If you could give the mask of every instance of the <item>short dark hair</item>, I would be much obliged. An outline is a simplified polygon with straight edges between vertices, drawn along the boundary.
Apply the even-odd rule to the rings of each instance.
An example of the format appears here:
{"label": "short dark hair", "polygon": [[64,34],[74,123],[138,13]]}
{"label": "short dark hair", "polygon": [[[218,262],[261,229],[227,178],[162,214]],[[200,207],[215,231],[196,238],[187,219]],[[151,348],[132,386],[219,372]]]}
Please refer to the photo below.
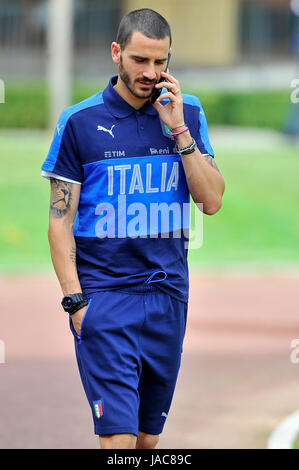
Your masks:
{"label": "short dark hair", "polygon": [[170,40],[170,47],[172,42],[171,30],[169,25],[165,18],[155,11],[147,8],[144,8],[132,11],[123,17],[120,23],[117,34],[116,41],[120,45],[123,50],[131,39],[133,32],[137,31],[152,39],[163,39],[168,36]]}

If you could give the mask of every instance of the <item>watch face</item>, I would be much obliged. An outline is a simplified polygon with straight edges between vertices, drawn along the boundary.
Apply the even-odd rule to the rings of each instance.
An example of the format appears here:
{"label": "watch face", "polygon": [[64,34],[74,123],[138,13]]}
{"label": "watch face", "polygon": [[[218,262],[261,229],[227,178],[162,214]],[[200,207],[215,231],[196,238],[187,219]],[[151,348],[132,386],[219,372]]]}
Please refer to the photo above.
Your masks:
{"label": "watch face", "polygon": [[68,308],[72,307],[73,303],[72,299],[70,297],[66,297],[63,302],[63,306],[67,308]]}

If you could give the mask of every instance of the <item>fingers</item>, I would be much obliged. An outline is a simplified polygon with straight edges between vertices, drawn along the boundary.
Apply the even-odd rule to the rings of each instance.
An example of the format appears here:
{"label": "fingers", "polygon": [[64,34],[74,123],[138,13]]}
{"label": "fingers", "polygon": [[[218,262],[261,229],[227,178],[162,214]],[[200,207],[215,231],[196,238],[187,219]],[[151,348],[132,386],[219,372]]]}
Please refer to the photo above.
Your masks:
{"label": "fingers", "polygon": [[155,86],[157,89],[160,88],[166,88],[175,95],[177,95],[181,93],[180,88],[175,84],[168,82],[161,82]]}
{"label": "fingers", "polygon": [[170,74],[166,72],[161,72],[161,76],[164,77],[165,77],[165,79],[172,83],[174,83],[178,85],[179,88],[179,84],[178,80],[177,80]]}
{"label": "fingers", "polygon": [[81,330],[81,326],[84,314],[87,307],[83,307],[73,314],[71,317],[74,328],[77,334],[80,336]]}
{"label": "fingers", "polygon": [[158,83],[154,86],[158,89],[159,88],[166,88],[170,91],[175,95],[179,95],[181,92],[179,82],[173,76],[168,73],[164,72],[161,72],[162,79],[163,77],[166,80],[159,83]]}
{"label": "fingers", "polygon": [[174,94],[176,95],[180,93],[181,93],[179,86],[173,83],[171,83],[167,81],[163,82],[161,82],[155,85],[155,88],[166,88]]}
{"label": "fingers", "polygon": [[164,93],[160,95],[158,99],[155,102],[155,103],[159,103],[163,100],[168,99],[172,102],[175,102],[180,103],[181,101],[176,95],[171,92],[167,92],[169,93]]}
{"label": "fingers", "polygon": [[159,110],[160,110],[165,107],[159,102],[158,103],[158,99],[153,103],[152,104],[152,105],[156,110],[159,114]]}
{"label": "fingers", "polygon": [[[174,87],[176,85],[172,86],[167,82],[165,82],[165,86],[163,86],[169,90],[169,91],[160,95],[158,99],[155,101],[159,102],[165,99],[169,98],[172,102],[176,102],[180,103],[182,102],[182,98],[180,89]],[[163,83],[162,81],[161,84]],[[166,86],[167,84],[167,88]]]}

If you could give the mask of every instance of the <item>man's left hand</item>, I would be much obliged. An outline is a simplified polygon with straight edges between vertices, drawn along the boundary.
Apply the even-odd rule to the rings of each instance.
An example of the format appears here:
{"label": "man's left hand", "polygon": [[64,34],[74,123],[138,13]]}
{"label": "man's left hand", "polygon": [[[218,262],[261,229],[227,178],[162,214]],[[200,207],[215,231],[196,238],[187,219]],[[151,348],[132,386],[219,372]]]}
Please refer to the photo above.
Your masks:
{"label": "man's left hand", "polygon": [[[183,125],[184,124],[183,101],[180,88],[179,82],[170,74],[165,72],[161,72],[161,77],[167,80],[156,84],[155,86],[158,90],[158,88],[166,88],[169,92],[161,94],[157,100],[153,103],[153,107],[157,110],[162,121],[167,125],[169,129],[173,129]],[[167,99],[171,100],[165,105],[161,105],[161,101]]]}

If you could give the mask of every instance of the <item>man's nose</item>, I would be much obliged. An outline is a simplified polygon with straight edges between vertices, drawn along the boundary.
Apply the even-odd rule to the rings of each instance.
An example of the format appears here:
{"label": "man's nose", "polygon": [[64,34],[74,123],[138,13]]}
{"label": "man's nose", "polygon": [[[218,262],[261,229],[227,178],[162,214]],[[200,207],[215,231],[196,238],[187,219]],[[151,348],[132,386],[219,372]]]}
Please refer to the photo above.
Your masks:
{"label": "man's nose", "polygon": [[153,64],[149,64],[146,68],[143,73],[144,77],[148,79],[149,80],[155,80],[156,78],[156,73],[155,66]]}

